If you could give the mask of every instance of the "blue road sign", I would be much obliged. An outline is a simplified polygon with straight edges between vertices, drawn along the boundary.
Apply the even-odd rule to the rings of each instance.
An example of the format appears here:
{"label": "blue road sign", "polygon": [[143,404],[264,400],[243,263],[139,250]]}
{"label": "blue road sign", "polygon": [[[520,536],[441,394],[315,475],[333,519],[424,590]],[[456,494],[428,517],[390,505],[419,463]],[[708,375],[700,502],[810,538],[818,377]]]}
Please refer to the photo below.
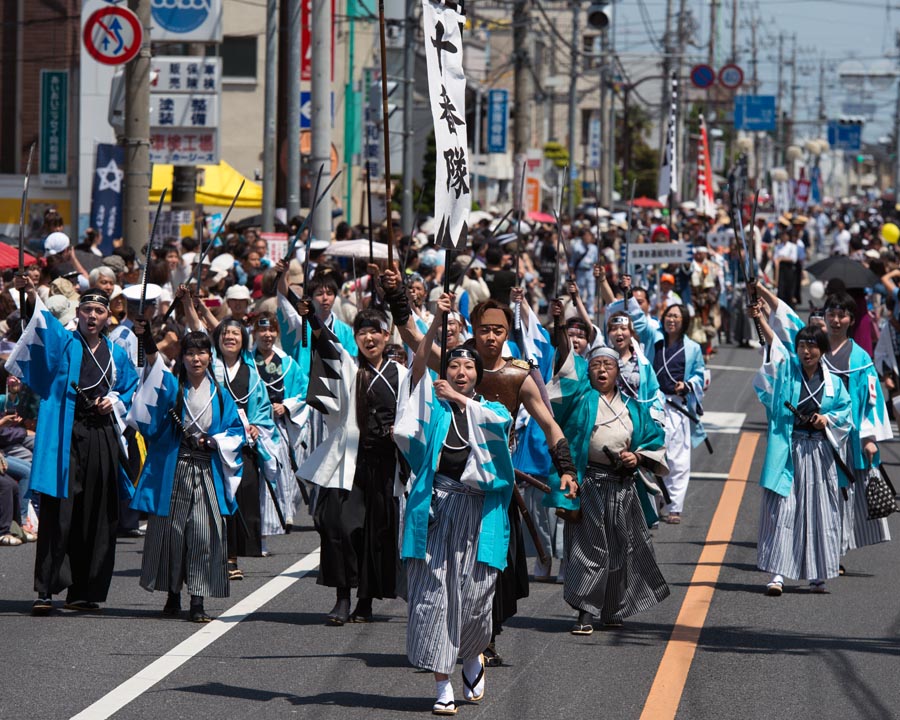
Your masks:
{"label": "blue road sign", "polygon": [[833,149],[844,151],[860,151],[862,143],[861,139],[862,129],[862,125],[858,124],[842,124],[838,121],[829,121],[828,125],[827,138],[829,143]]}
{"label": "blue road sign", "polygon": [[491,89],[488,94],[488,122],[487,129],[488,153],[505,153],[507,149],[507,130],[509,122],[509,92],[505,89]]}
{"label": "blue road sign", "polygon": [[734,126],[736,130],[753,131],[776,131],[776,104],[774,96],[751,95],[739,95],[735,97],[734,120]]}
{"label": "blue road sign", "polygon": [[710,65],[704,64],[698,64],[692,68],[690,75],[691,82],[698,88],[703,89],[708,88],[714,84],[716,77],[715,71]]}

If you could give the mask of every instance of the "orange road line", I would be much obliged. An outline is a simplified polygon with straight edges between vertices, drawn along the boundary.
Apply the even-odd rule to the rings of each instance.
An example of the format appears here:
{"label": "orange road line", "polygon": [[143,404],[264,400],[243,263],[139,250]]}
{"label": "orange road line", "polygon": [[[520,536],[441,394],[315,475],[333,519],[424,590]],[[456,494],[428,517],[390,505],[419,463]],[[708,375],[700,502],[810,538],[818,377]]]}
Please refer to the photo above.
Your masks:
{"label": "orange road line", "polygon": [[705,543],[642,712],[640,720],[666,720],[675,718],[702,629],[704,625],[727,549],[733,535],[734,528],[760,434],[744,432],[741,436],[729,473],[707,535]]}

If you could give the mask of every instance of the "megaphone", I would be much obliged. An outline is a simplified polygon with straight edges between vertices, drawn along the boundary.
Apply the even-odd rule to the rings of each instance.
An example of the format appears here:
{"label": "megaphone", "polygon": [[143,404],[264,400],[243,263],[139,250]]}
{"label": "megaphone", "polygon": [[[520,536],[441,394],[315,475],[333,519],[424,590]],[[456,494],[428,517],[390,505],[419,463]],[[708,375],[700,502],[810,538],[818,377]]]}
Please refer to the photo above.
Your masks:
{"label": "megaphone", "polygon": [[591,27],[597,29],[605,29],[611,24],[612,16],[612,7],[609,2],[601,0],[590,5],[587,11],[587,24]]}

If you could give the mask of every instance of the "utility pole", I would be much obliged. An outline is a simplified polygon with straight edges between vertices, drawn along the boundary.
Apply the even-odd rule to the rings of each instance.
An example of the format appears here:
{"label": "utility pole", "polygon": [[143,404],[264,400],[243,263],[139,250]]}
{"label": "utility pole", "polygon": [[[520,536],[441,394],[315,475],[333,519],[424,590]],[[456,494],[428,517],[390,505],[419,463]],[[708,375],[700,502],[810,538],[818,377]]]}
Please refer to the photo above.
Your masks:
{"label": "utility pole", "polygon": [[[794,126],[796,119],[797,72],[797,37],[795,32],[792,37],[791,72],[790,101],[790,111],[787,136],[785,145],[790,147],[794,142]],[[792,159],[791,164],[791,173],[793,178],[794,161]]]}
{"label": "utility pole", "polygon": [[[688,40],[684,20],[687,15],[687,0],[680,0],[678,12],[677,35],[678,49],[675,68],[679,86],[682,90],[679,95],[680,108],[688,106],[684,100],[686,90],[682,80],[684,73],[683,69],[686,46]],[[679,107],[676,117],[675,152],[678,159],[678,170],[681,175],[678,186],[681,196],[684,197],[684,190],[687,186],[684,180],[686,176],[686,169],[687,143],[683,140],[686,136],[685,129],[685,114]]]}
{"label": "utility pole", "polygon": [[[900,198],[900,82],[898,82],[896,108],[894,122],[894,139],[895,147],[894,170],[894,190],[895,204]],[[898,51],[900,51],[900,31],[898,31],[895,40]]]}
{"label": "utility pole", "polygon": [[266,63],[264,107],[263,172],[262,226],[264,232],[274,232],[276,180],[277,103],[278,39],[278,0],[267,0],[266,29]]}
{"label": "utility pole", "polygon": [[[311,128],[312,138],[309,168],[310,176],[317,176],[320,167],[323,167],[319,192],[329,183],[331,175],[331,110],[330,101],[331,79],[331,41],[332,29],[331,6],[330,2],[312,2],[311,7]],[[331,218],[332,203],[327,196],[318,207],[311,223],[311,236],[319,240],[330,240],[332,227]],[[389,219],[390,215],[390,203],[388,199],[387,206]],[[310,204],[314,203],[317,198],[310,197]],[[299,87],[296,99],[299,105]],[[295,0],[299,8],[300,0]]]}
{"label": "utility pole", "polygon": [[[415,14],[416,4],[414,0],[406,0],[406,7],[404,27],[404,71],[403,104],[403,141],[401,226],[404,232],[410,229],[414,220],[413,196],[414,188],[414,153],[413,114],[415,70],[415,46],[413,42],[417,25]],[[476,145],[475,154],[479,153],[480,149]],[[480,128],[475,128],[477,137]],[[477,197],[473,192],[473,198]],[[480,91],[478,95],[480,101]]]}
{"label": "utility pole", "polygon": [[778,39],[777,85],[776,108],[776,160],[779,164],[783,164],[784,158],[784,117],[783,94],[783,71],[784,57],[783,52],[784,34],[780,32]]}
{"label": "utility pole", "polygon": [[[300,86],[301,50],[301,0],[288,0],[288,19],[287,36],[288,40],[287,87],[285,91],[287,98],[286,136],[287,150],[286,177],[286,212],[288,221],[299,214],[301,205],[300,182],[300,146],[299,142],[300,122]],[[317,35],[314,31],[312,38],[314,49]],[[313,15],[320,3],[313,3]],[[327,122],[330,117],[330,108],[324,118]],[[313,109],[312,116],[314,124],[317,114]],[[315,73],[315,63],[312,72]]]}
{"label": "utility pole", "polygon": [[[758,76],[758,54],[757,31],[757,24],[753,16],[750,23],[751,45],[751,86],[754,94],[758,94],[759,83]],[[754,172],[754,176],[757,180],[756,187],[760,186],[760,179],[763,175],[760,164],[761,157],[760,148],[760,133],[753,133]]]}
{"label": "utility pole", "polygon": [[[515,111],[513,152],[514,158],[514,190],[510,193],[514,203],[519,202],[518,189],[522,182],[521,176],[526,158],[526,153],[531,141],[529,110],[531,103],[531,85],[527,67],[530,61],[528,49],[529,0],[517,0],[513,9],[514,85],[514,107]],[[522,205],[515,209],[522,210]]]}
{"label": "utility pole", "polygon": [[575,201],[573,190],[573,179],[577,171],[577,164],[575,160],[575,137],[577,102],[577,83],[579,63],[579,0],[572,0],[570,5],[572,10],[572,38],[570,52],[570,69],[568,107],[568,175],[566,179],[566,188],[568,193],[566,210],[570,219],[574,217]]}
{"label": "utility pole", "polygon": [[717,34],[718,30],[717,25],[718,19],[717,15],[719,0],[711,0],[710,5],[710,30],[708,50],[708,64],[713,67],[716,67],[715,57]]}
{"label": "utility pole", "polygon": [[[659,141],[660,153],[664,151],[666,139],[666,122],[667,116],[665,99],[670,91],[673,53],[672,32],[672,17],[674,0],[666,0],[665,22],[663,39],[663,55],[661,100],[662,114],[662,121],[659,128]],[[682,25],[679,17],[678,26]]]}
{"label": "utility pole", "polygon": [[737,37],[738,15],[738,0],[732,0],[731,36],[731,54],[730,59],[732,63],[737,63],[738,59],[737,48]]}
{"label": "utility pole", "polygon": [[607,131],[609,123],[609,102],[610,98],[606,91],[606,87],[609,83],[609,28],[603,28],[600,32],[600,205],[607,208],[612,206],[612,188],[609,183],[609,176],[607,169],[610,165],[609,161],[612,150],[607,143],[609,135]]}
{"label": "utility pole", "polygon": [[[193,214],[196,210],[197,168],[191,165],[175,165],[173,169],[173,179],[171,191],[169,195],[170,208],[173,212],[189,210],[192,214],[193,224],[196,226],[196,219]],[[195,57],[203,57],[205,53],[205,46],[201,43],[192,43],[187,46],[187,55]]]}
{"label": "utility pole", "polygon": [[137,56],[125,68],[126,102],[124,132],[125,162],[123,216],[123,231],[126,244],[138,253],[149,239],[149,217],[148,208],[150,184],[149,141],[149,76],[151,60],[150,20],[151,16],[150,0],[129,0],[128,7],[135,12],[143,29],[143,44]]}
{"label": "utility pole", "polygon": [[818,100],[817,117],[818,123],[817,125],[819,138],[825,134],[826,111],[824,94],[825,90],[825,62],[824,57],[820,61],[819,69],[818,90]]}

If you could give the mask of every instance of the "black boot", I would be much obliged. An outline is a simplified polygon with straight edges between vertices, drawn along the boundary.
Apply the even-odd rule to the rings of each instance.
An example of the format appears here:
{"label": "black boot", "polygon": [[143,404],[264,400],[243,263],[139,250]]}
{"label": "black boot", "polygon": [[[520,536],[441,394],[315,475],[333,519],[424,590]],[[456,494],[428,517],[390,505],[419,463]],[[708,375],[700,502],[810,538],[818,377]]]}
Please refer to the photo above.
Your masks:
{"label": "black boot", "polygon": [[180,593],[175,593],[170,591],[168,594],[167,600],[161,614],[167,616],[174,617],[179,615],[181,611]]}
{"label": "black boot", "polygon": [[192,595],[190,603],[189,617],[192,622],[201,623],[207,623],[211,621],[212,617],[208,615],[205,611],[203,603],[203,597]]}
{"label": "black boot", "polygon": [[362,598],[358,598],[356,607],[351,614],[348,620],[353,623],[369,623],[373,621],[372,602],[372,598]]}
{"label": "black boot", "polygon": [[335,605],[326,617],[327,624],[335,626],[342,626],[349,621],[350,603],[350,588],[337,588],[336,594],[337,598]]}

